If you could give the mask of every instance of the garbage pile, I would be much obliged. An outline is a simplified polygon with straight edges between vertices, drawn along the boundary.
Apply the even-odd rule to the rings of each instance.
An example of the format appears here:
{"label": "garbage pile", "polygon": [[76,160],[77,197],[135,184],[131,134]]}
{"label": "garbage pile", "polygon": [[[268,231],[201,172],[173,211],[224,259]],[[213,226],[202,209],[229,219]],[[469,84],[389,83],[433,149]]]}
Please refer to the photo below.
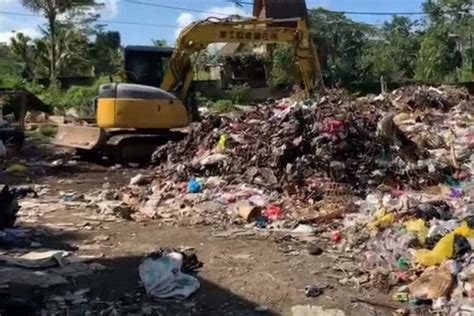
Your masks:
{"label": "garbage pile", "polygon": [[390,94],[357,98],[339,90],[329,91],[312,100],[300,101],[289,98],[228,115],[211,114],[191,129],[188,136],[180,142],[163,146],[154,151],[153,160],[156,164],[156,176],[137,176],[119,194],[122,203],[135,210],[134,218],[158,218],[165,222],[195,224],[217,225],[230,231],[228,225],[241,224],[248,230],[284,232],[295,238],[319,238],[319,244],[307,247],[311,255],[320,255],[327,250],[352,257],[351,272],[346,268],[339,282],[346,285],[376,287],[393,292],[394,301],[410,303],[408,310],[414,314],[424,310],[447,313],[472,313],[474,286],[474,217],[474,100],[465,90],[449,87],[438,88],[414,86],[402,88]]}
{"label": "garbage pile", "polygon": [[[318,187],[327,182],[344,183],[350,185],[356,195],[363,196],[371,189],[387,181],[416,188],[426,183],[440,183],[439,174],[431,172],[425,166],[416,164],[417,160],[425,155],[425,151],[394,126],[378,126],[391,107],[391,101],[385,98],[355,98],[342,91],[331,91],[315,100],[297,102],[287,99],[275,104],[265,105],[231,116],[210,115],[200,124],[191,130],[187,138],[178,143],[171,143],[157,149],[153,156],[153,161],[158,164],[159,174],[174,181],[186,181],[193,177],[221,176],[226,183],[246,183],[294,195],[303,200],[320,199],[321,191]],[[387,123],[391,122],[393,116],[388,116]],[[390,130],[380,133],[378,129]]]}

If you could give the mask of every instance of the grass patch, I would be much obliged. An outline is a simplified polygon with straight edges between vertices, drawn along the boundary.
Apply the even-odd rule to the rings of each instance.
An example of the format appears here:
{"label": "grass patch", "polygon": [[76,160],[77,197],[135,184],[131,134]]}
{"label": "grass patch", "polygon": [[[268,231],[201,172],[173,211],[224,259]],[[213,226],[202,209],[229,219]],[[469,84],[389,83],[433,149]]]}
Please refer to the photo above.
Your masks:
{"label": "grass patch", "polygon": [[236,110],[236,108],[231,100],[219,100],[215,102],[214,102],[210,108],[213,111],[220,113],[227,113],[232,112]]}

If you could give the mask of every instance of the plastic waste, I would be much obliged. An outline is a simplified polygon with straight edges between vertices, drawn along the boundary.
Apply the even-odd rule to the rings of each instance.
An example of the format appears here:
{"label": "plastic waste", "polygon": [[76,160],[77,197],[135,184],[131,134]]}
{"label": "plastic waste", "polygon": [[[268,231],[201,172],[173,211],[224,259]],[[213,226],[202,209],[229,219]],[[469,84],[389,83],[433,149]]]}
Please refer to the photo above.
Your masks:
{"label": "plastic waste", "polygon": [[424,266],[431,266],[435,265],[440,264],[447,260],[455,257],[455,238],[457,235],[465,237],[465,238],[474,237],[474,231],[468,226],[467,222],[463,222],[462,225],[457,228],[452,232],[448,234],[442,238],[440,240],[432,250],[422,249],[418,250],[414,252],[414,256],[415,262],[420,264]]}
{"label": "plastic waste", "polygon": [[275,221],[280,219],[283,218],[284,214],[282,208],[276,205],[268,205],[263,214],[269,221]]}
{"label": "plastic waste", "polygon": [[374,221],[370,222],[367,226],[371,229],[377,229],[388,226],[394,222],[396,218],[394,213],[387,213],[389,214],[381,215],[377,216],[377,219]]}
{"label": "plastic waste", "polygon": [[409,293],[403,292],[393,293],[392,299],[397,302],[408,302],[409,300]]}
{"label": "plastic waste", "polygon": [[409,262],[404,258],[400,258],[398,261],[398,267],[402,270],[408,270],[410,267]]}
{"label": "plastic waste", "polygon": [[342,234],[338,231],[334,231],[333,233],[332,231],[331,239],[333,242],[337,244],[337,243],[341,242],[342,238]]}
{"label": "plastic waste", "polygon": [[417,218],[425,220],[425,221],[429,221],[433,219],[448,220],[452,219],[452,214],[450,205],[443,201],[435,201],[421,204],[417,208],[415,215]]}
{"label": "plastic waste", "polygon": [[258,216],[256,220],[255,225],[258,228],[265,229],[267,227],[268,223],[266,217],[262,216]]}
{"label": "plastic waste", "polygon": [[322,295],[325,287],[321,287],[314,285],[309,285],[305,287],[305,293],[306,297],[318,297]]}
{"label": "plastic waste", "polygon": [[188,191],[190,193],[197,193],[201,192],[202,188],[202,185],[195,179],[191,179],[188,183],[188,187],[187,185]]}
{"label": "plastic waste", "polygon": [[408,232],[412,232],[415,233],[420,243],[423,244],[425,243],[428,233],[428,229],[425,224],[425,221],[421,219],[416,219],[418,220],[411,220],[404,223],[405,227],[406,228]]}
{"label": "plastic waste", "polygon": [[183,264],[183,255],[179,253],[173,252],[168,254],[164,255],[157,259],[147,258],[139,267],[139,273],[142,284],[143,284],[148,295],[158,300],[184,300],[200,288],[199,280],[193,276],[182,273],[181,268]]}
{"label": "plastic waste", "polygon": [[228,138],[227,134],[224,134],[220,136],[217,147],[219,149],[217,150],[223,151],[225,150],[227,146]]}
{"label": "plastic waste", "polygon": [[454,238],[454,254],[453,258],[457,258],[458,259],[462,257],[471,250],[471,247],[469,241],[463,236],[459,235],[455,235]]}
{"label": "plastic waste", "polygon": [[316,230],[315,228],[309,225],[301,224],[299,224],[296,228],[290,231],[290,234],[293,236],[312,236],[315,234]]}

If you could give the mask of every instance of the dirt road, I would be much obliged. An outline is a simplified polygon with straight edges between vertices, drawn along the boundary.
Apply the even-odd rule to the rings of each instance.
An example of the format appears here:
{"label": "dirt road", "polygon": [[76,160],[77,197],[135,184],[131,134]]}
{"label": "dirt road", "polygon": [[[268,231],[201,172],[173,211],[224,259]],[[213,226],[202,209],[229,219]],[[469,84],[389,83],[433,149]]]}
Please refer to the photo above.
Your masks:
{"label": "dirt road", "polygon": [[[78,255],[92,255],[98,258],[94,260],[110,269],[87,276],[75,278],[71,284],[46,290],[15,288],[11,291],[39,297],[38,308],[45,310],[47,315],[291,315],[291,307],[300,304],[342,309],[348,315],[391,315],[391,310],[353,302],[357,297],[396,306],[388,294],[375,289],[340,284],[338,280],[346,273],[342,260],[344,253],[335,253],[327,247],[321,256],[310,256],[304,243],[285,242],[270,236],[245,236],[235,237],[230,230],[226,237],[219,237],[223,232],[211,227],[176,227],[164,225],[158,221],[138,222],[120,220],[106,221],[87,219],[88,215],[93,215],[93,211],[86,209],[71,211],[67,206],[38,215],[32,222],[25,221],[31,214],[21,216],[19,225],[36,229],[47,228],[55,234],[40,235],[37,240],[43,247],[69,250]],[[167,246],[181,246],[192,247],[204,265],[199,274],[201,289],[186,302],[167,304],[153,302],[148,298],[139,282],[138,265],[146,254]],[[11,184],[43,184],[50,190],[42,197],[58,201],[60,191],[73,191],[80,194],[102,187],[105,182],[117,188],[126,184],[132,176],[138,173],[146,173],[147,169],[121,168],[116,169],[89,163],[80,163],[79,166],[67,166],[59,168],[39,168],[27,176],[7,176],[4,181]],[[78,305],[61,306],[53,308],[45,302],[56,296],[62,296],[80,289],[89,289],[86,302]],[[322,295],[316,298],[305,297],[304,288],[308,285],[327,286]],[[350,270],[350,257],[346,261]]]}

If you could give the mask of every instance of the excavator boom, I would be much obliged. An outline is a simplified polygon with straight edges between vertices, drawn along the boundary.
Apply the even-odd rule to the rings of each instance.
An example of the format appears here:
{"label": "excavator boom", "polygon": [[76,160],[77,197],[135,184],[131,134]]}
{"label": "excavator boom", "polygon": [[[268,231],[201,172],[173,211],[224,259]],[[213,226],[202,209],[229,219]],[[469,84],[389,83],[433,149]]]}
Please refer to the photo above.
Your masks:
{"label": "excavator boom", "polygon": [[[308,96],[313,92],[321,78],[320,69],[315,47],[311,39],[306,19],[265,20],[249,19],[242,20],[209,18],[203,21],[193,23],[182,31],[177,42],[177,47],[173,53],[161,84],[161,89],[152,86],[121,83],[105,84],[101,86],[97,97],[96,110],[97,121],[95,125],[85,126],[64,125],[59,127],[55,143],[62,146],[75,148],[86,154],[97,153],[111,157],[116,160],[149,157],[156,147],[170,140],[181,139],[182,133],[169,130],[188,126],[191,120],[191,113],[188,101],[188,91],[193,79],[191,56],[195,53],[203,50],[213,43],[289,43],[295,48],[296,60],[302,75],[305,90]],[[138,69],[143,69],[142,73],[135,76],[138,82],[157,82],[150,72],[164,65],[161,61],[150,68],[143,63],[132,64]],[[290,21],[298,23],[296,28],[281,27],[274,23]]]}
{"label": "excavator boom", "polygon": [[[172,91],[180,99],[185,101],[193,78],[191,59],[192,54],[206,49],[210,44],[217,43],[288,43],[294,46],[298,66],[302,75],[305,91],[309,97],[314,91],[319,81],[322,85],[322,80],[319,62],[315,45],[311,39],[307,19],[301,18],[274,20],[276,19],[249,19],[239,20],[210,18],[205,20],[193,23],[184,29],[179,36],[176,49],[171,58],[169,66],[162,83],[161,88],[167,91]],[[297,28],[273,26],[280,22],[297,22]]]}

